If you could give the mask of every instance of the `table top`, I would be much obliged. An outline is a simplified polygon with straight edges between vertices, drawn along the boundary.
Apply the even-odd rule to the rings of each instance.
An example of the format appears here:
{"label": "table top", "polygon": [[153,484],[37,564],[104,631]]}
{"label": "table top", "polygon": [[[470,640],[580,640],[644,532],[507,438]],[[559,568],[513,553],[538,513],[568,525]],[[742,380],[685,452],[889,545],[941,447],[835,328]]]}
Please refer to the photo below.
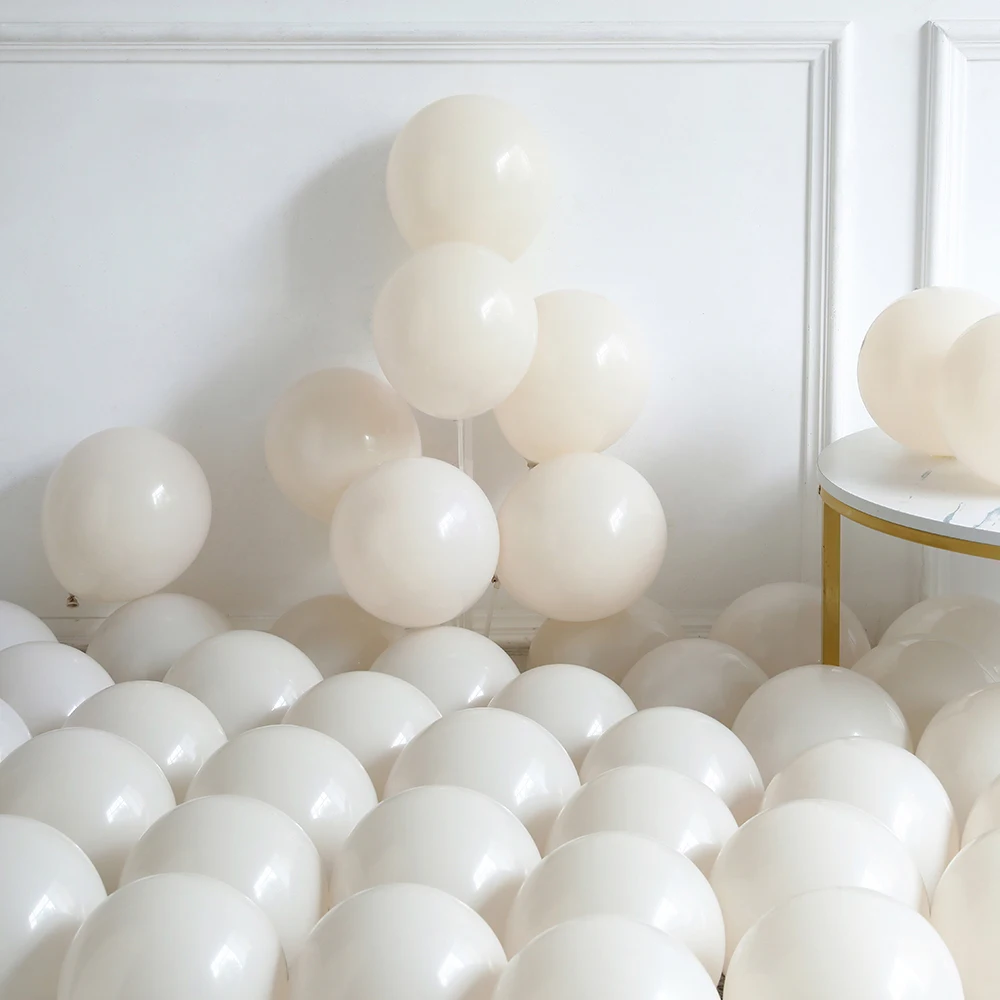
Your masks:
{"label": "table top", "polygon": [[820,486],[833,497],[850,507],[889,522],[942,536],[1000,546],[1000,486],[989,483],[971,473],[954,458],[931,457],[902,447],[876,427],[847,436],[826,447],[820,455],[818,466]]}

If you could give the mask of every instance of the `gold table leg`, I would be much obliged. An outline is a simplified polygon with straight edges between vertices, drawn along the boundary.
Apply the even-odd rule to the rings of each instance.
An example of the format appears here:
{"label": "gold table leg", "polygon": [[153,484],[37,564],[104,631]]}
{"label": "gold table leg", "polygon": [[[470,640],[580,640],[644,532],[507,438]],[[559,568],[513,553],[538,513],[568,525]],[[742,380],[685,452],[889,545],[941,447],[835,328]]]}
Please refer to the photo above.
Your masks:
{"label": "gold table leg", "polygon": [[835,666],[840,665],[841,547],[841,514],[828,504],[824,503],[823,510],[822,574],[822,663]]}

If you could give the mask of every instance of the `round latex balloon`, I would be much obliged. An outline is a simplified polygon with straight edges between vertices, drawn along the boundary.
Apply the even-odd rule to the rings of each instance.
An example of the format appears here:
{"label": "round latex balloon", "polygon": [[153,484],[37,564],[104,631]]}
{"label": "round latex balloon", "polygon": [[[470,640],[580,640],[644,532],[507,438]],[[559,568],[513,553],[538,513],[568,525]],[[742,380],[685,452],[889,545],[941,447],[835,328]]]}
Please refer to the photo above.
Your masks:
{"label": "round latex balloon", "polygon": [[647,837],[686,856],[707,875],[722,846],[737,831],[737,824],[725,803],[701,782],[666,768],[644,765],[630,765],[616,768],[599,775],[587,783],[571,798],[554,823],[547,845],[548,853],[579,836],[604,831],[623,831]]}
{"label": "round latex balloon", "polygon": [[734,955],[726,975],[725,1000],[846,1000],[877,1000],[890,997],[895,1000],[964,1000],[960,973],[940,936],[923,916],[904,904],[867,889],[837,887],[808,892],[779,904],[749,930]]}
{"label": "round latex balloon", "polygon": [[386,800],[363,818],[346,842],[336,864],[331,895],[334,904],[372,886],[396,883],[415,883],[436,887],[472,907],[491,927],[499,938],[503,935],[511,902],[526,878],[541,860],[535,841],[513,813],[487,795],[467,788],[440,785],[410,788]]}
{"label": "round latex balloon", "polygon": [[248,731],[227,742],[207,760],[190,784],[187,799],[223,794],[241,795],[259,799],[283,811],[300,825],[311,838],[329,870],[341,847],[360,819],[377,805],[376,793],[364,768],[348,750],[330,737],[310,729],[289,725],[274,725]]}
{"label": "round latex balloon", "polygon": [[205,543],[211,519],[211,498],[208,483],[200,466],[186,449],[158,432],[143,428],[112,428],[95,434],[76,445],[63,459],[48,481],[42,507],[42,537],[47,558],[59,583],[74,596],[103,601],[127,601],[153,593],[169,585],[191,565]]}
{"label": "round latex balloon", "polygon": [[979,837],[987,833],[1000,828],[1000,779],[996,779],[985,788],[976,799],[970,811],[963,830],[961,845],[965,847]]}
{"label": "round latex balloon", "polygon": [[506,962],[502,947],[486,922],[467,905],[432,886],[403,883],[377,886],[353,896],[333,908],[315,927],[292,974],[290,1000],[385,1000],[398,997],[410,1000],[490,1000],[497,976]]}
{"label": "round latex balloon", "polygon": [[32,735],[59,728],[78,705],[97,692],[113,685],[113,680],[99,664],[86,654],[71,646],[49,641],[35,641],[12,646],[0,651],[0,697],[16,711]]}
{"label": "round latex balloon", "polygon": [[183,801],[191,780],[207,758],[226,742],[226,735],[221,725],[210,710],[194,696],[177,687],[154,681],[132,681],[110,686],[92,696],[78,706],[67,720],[66,725],[107,731],[127,739],[149,754],[167,777],[177,801]]}
{"label": "round latex balloon", "polygon": [[94,866],[80,848],[59,831],[36,820],[15,815],[0,815],[0,943],[0,995],[10,999],[43,1000],[56,997],[59,972],[71,940],[83,921],[106,897],[104,886]]}
{"label": "round latex balloon", "polygon": [[74,728],[42,733],[21,746],[0,762],[0,812],[31,817],[51,826],[68,836],[85,852],[98,871],[109,892],[117,887],[121,869],[130,850],[153,822],[174,807],[175,800],[166,777],[144,751],[119,736],[97,730]]}
{"label": "round latex balloon", "polygon": [[260,906],[276,928],[287,962],[294,963],[307,937],[324,912],[325,891],[321,859],[311,840],[299,825],[279,809],[255,798],[231,795],[213,795],[183,803],[153,824],[132,850],[122,871],[121,886],[152,875],[174,872],[199,874],[218,879],[237,889]]}
{"label": "round latex balloon", "polygon": [[197,874],[170,873],[152,876],[122,887],[88,917],[70,946],[59,981],[58,1000],[165,1000],[182,997],[203,1000],[283,1000],[287,982],[286,968],[277,934],[265,913],[241,892],[220,881]]}
{"label": "round latex balloon", "polygon": [[728,807],[739,824],[758,812],[764,789],[760,772],[749,751],[732,731],[711,717],[691,709],[675,707],[658,707],[637,712],[615,725],[594,744],[580,768],[581,778],[585,783],[602,773],[624,765],[649,765],[667,768],[699,781],[718,795]]}
{"label": "round latex balloon", "polygon": [[532,124],[514,106],[490,96],[460,95],[436,101],[415,114],[400,131],[390,151],[386,179],[387,196],[391,212],[405,240],[415,249],[448,241],[466,241],[488,247],[512,260],[520,256],[542,228],[551,200],[551,180],[548,150]]}
{"label": "round latex balloon", "polygon": [[731,727],[740,709],[752,693],[767,680],[767,676],[747,655],[724,643],[702,638],[683,638],[659,645],[639,659],[622,680],[621,685],[638,709],[672,706],[689,708],[710,716],[725,725]]}
{"label": "round latex balloon", "polygon": [[548,293],[535,300],[538,313],[538,343],[530,368],[513,393],[494,410],[503,435],[517,452],[530,462],[538,463],[563,454],[605,451],[633,425],[642,408],[649,388],[650,364],[643,337],[616,305],[600,295],[582,291],[565,290]]}
{"label": "round latex balloon", "polygon": [[599,915],[579,918],[558,924],[538,936],[513,958],[500,977],[493,1000],[607,1000],[659,1000],[667,996],[674,1000],[718,1000],[715,984],[699,961],[685,945],[647,924],[615,915]]}
{"label": "round latex balloon", "polygon": [[858,382],[863,402],[872,418],[885,433],[906,447],[933,455],[952,455],[935,403],[941,387],[943,365],[949,350],[964,331],[977,321],[997,311],[999,307],[984,296],[970,290],[935,286],[917,289],[892,303],[874,320],[865,337],[858,359]]}
{"label": "round latex balloon", "polygon": [[433,702],[414,686],[396,677],[365,670],[337,674],[317,685],[296,702],[284,717],[284,722],[317,730],[337,740],[354,754],[367,771],[380,798],[389,772],[404,745],[442,716]]}
{"label": "round latex balloon", "polygon": [[253,728],[279,722],[300,697],[322,680],[322,676],[306,655],[290,643],[277,636],[254,630],[233,630],[202,641],[183,655],[165,675],[163,682],[184,689],[205,704],[215,715],[229,738]]}
{"label": "round latex balloon", "polygon": [[390,461],[350,486],[337,507],[331,528],[331,549],[335,566],[349,595],[365,610],[383,620],[407,628],[436,626],[455,618],[473,605],[491,584],[498,560],[499,536],[496,516],[486,495],[471,478],[452,465],[429,457]]}
{"label": "round latex balloon", "polygon": [[0,761],[16,748],[30,739],[31,735],[26,725],[14,709],[0,698]]}
{"label": "round latex balloon", "polygon": [[499,511],[500,539],[499,579],[516,601],[533,611],[563,621],[591,621],[621,612],[639,598],[657,576],[666,550],[667,530],[663,507],[649,483],[634,469],[618,459],[602,454],[564,455],[538,465],[511,489]]}
{"label": "round latex balloon", "polygon": [[893,700],[878,684],[866,677],[844,668],[810,665],[792,669],[770,679],[748,698],[733,724],[733,730],[750,752],[759,767],[765,785],[800,754],[812,747],[842,737],[861,736],[882,740],[910,750],[911,742],[905,719]]}
{"label": "round latex balloon", "polygon": [[469,629],[450,626],[441,626],[409,633],[394,643],[376,659],[371,669],[376,672],[391,674],[408,682],[429,697],[443,715],[460,709],[485,706],[501,690],[520,675],[512,659],[499,645],[482,635]]}
{"label": "round latex balloon", "polygon": [[507,398],[525,375],[536,351],[538,312],[526,281],[507,260],[483,246],[453,242],[421,249],[390,277],[374,303],[373,334],[376,356],[389,382],[411,406],[431,416],[451,420],[468,419],[490,410]]}
{"label": "round latex balloon", "polygon": [[50,628],[35,615],[18,605],[0,599],[0,650],[12,645],[36,641],[57,641]]}
{"label": "round latex balloon", "polygon": [[521,674],[492,699],[490,706],[511,710],[533,719],[554,735],[568,752],[575,766],[579,768],[588,751],[603,733],[626,717],[635,713],[635,707],[625,692],[607,676],[588,668],[567,664],[549,664]]}
{"label": "round latex balloon", "polygon": [[690,860],[646,837],[613,830],[582,836],[553,850],[527,878],[513,902],[503,940],[509,955],[514,955],[545,930],[572,919],[602,914],[623,916],[659,929],[689,948],[702,963],[714,983],[721,975],[725,946],[723,915],[708,880]]}
{"label": "round latex balloon", "polygon": [[116,683],[138,680],[162,681],[166,673],[176,660],[201,641],[230,630],[228,619],[204,601],[183,594],[157,593],[128,603],[119,608],[101,623],[87,645],[87,654],[100,663]]}
{"label": "round latex balloon", "polygon": [[818,745],[806,751],[794,760],[771,781],[764,796],[764,810],[797,799],[831,799],[857,806],[883,822],[908,849],[923,878],[927,893],[931,896],[944,868],[958,850],[959,834],[952,805],[944,788],[930,769],[911,753],[884,741],[853,737]]}
{"label": "round latex balloon", "polygon": [[322,595],[304,601],[285,612],[272,627],[271,632],[290,642],[306,654],[325,678],[344,672],[368,670],[378,655],[403,634],[403,630],[380,620],[363,610],[348,597],[340,595]]}
{"label": "round latex balloon", "polygon": [[328,524],[346,486],[387,460],[419,456],[422,448],[416,420],[406,402],[381,380],[365,372],[348,368],[331,368],[308,374],[281,394],[268,416],[265,432],[265,457],[270,473],[281,492],[302,511]]}
{"label": "round latex balloon", "polygon": [[540,847],[544,844],[555,817],[580,785],[576,769],[567,753],[553,735],[533,720],[499,708],[476,708],[453,713],[432,724],[403,749],[389,775],[385,788],[386,798],[408,788],[423,785],[444,784],[472,788],[490,796],[509,809],[526,827]]}
{"label": "round latex balloon", "polygon": [[[790,582],[763,585],[742,595],[724,610],[711,629],[710,638],[734,647],[747,655],[771,677],[793,667],[819,663],[821,659],[821,617],[822,595],[820,588],[809,584]],[[850,667],[871,648],[865,631],[856,615],[842,602],[841,607],[841,666]]]}
{"label": "round latex balloon", "polygon": [[995,601],[963,605],[946,612],[930,627],[928,634],[930,638],[952,641],[969,649],[983,665],[989,669],[996,679],[1000,679],[1000,606]]}
{"label": "round latex balloon", "polygon": [[930,598],[915,605],[906,610],[892,622],[882,635],[880,643],[888,643],[911,636],[921,636],[930,633],[939,620],[951,611],[963,608],[972,608],[993,609],[994,614],[1000,614],[1000,603],[984,597],[967,595]]}

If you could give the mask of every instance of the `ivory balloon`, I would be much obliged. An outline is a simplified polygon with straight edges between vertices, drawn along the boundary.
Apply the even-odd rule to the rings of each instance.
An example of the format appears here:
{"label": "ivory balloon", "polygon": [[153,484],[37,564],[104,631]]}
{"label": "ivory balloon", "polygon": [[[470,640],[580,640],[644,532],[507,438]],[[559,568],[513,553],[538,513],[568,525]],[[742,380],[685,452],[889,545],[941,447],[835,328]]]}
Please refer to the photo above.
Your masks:
{"label": "ivory balloon", "polygon": [[639,709],[670,706],[686,707],[711,716],[726,726],[731,727],[740,709],[752,693],[767,680],[767,675],[745,654],[726,644],[703,638],[682,638],[659,645],[639,659],[622,680],[622,687]]}
{"label": "ivory balloon", "polygon": [[462,240],[488,247],[512,260],[520,256],[540,230],[548,211],[552,188],[548,150],[532,124],[512,105],[488,96],[457,95],[434,102],[412,117],[397,136],[389,155],[386,183],[389,208],[405,240],[415,249],[445,241]]}
{"label": "ivory balloon", "polygon": [[524,376],[535,354],[538,324],[537,309],[526,281],[508,261],[486,247],[451,241],[420,250],[391,276],[374,303],[373,334],[376,356],[389,382],[411,406],[433,417],[451,420],[468,419],[490,410],[507,398]]}
{"label": "ivory balloon", "polygon": [[6,702],[0,699],[0,760],[7,756],[16,748],[30,739],[31,735],[26,725],[16,711]]}
{"label": "ivory balloon", "polygon": [[666,548],[667,529],[663,507],[649,483],[634,469],[614,457],[600,454],[564,455],[538,465],[510,490],[499,512],[500,538],[499,579],[517,602],[538,613],[564,621],[588,621],[607,617],[622,611],[639,598],[658,574]]}
{"label": "ivory balloon", "polygon": [[183,654],[202,641],[231,629],[228,619],[209,604],[196,598],[181,594],[157,593],[128,603],[119,608],[101,623],[87,646],[87,654],[101,664],[116,683],[138,680],[162,681],[167,671]]}
{"label": "ivory balloon", "polygon": [[951,610],[942,615],[928,631],[931,638],[948,640],[968,648],[976,657],[996,678],[1000,680],[1000,606],[993,602],[978,604],[969,604]]}
{"label": "ivory balloon", "polygon": [[[711,629],[710,638],[731,645],[747,655],[770,676],[797,666],[819,663],[821,659],[821,618],[822,594],[819,587],[805,583],[789,582],[763,585],[742,595],[724,610]],[[856,615],[842,602],[841,607],[841,666],[850,667],[871,648],[865,631]]]}
{"label": "ivory balloon", "polygon": [[439,625],[468,610],[491,584],[498,560],[499,536],[496,516],[488,498],[472,479],[453,466],[430,457],[390,461],[349,487],[337,507],[331,527],[331,548],[334,562],[346,591],[361,607],[378,618],[409,629]]}
{"label": "ivory balloon", "polygon": [[721,973],[725,949],[723,915],[708,880],[690,860],[646,837],[624,832],[610,831],[581,836],[555,849],[529,874],[513,902],[503,940],[509,955],[514,955],[545,930],[569,920],[601,914],[622,916],[660,929],[692,951],[716,983]]}
{"label": "ivory balloon", "polygon": [[964,827],[961,844],[965,847],[981,836],[992,831],[1000,828],[1000,778],[987,786],[976,799],[970,811]]}
{"label": "ivory balloon", "polygon": [[169,585],[191,565],[205,543],[211,519],[211,497],[206,476],[190,452],[167,437],[149,429],[124,427],[104,430],[77,444],[63,459],[48,481],[42,507],[42,537],[47,558],[59,583],[73,595],[101,601],[127,601],[150,594]]}
{"label": "ivory balloon", "polygon": [[420,456],[421,452],[420,434],[414,416],[404,400],[380,379],[363,371],[347,368],[332,368],[310,373],[287,389],[272,407],[265,429],[265,456],[268,468],[278,488],[297,508],[327,524],[346,486],[387,460]]}
{"label": "ivory balloon", "polygon": [[966,289],[934,286],[918,289],[898,299],[879,314],[867,332],[858,359],[858,382],[863,402],[873,419],[885,433],[906,447],[933,455],[950,455],[951,451],[935,403],[941,384],[942,368],[950,348],[968,327],[1000,308],[984,296]]}
{"label": "ivory balloon", "polygon": [[21,745],[0,763],[0,812],[30,817],[50,825],[72,839],[85,852],[98,871],[108,891],[115,890],[127,854],[152,823],[175,806],[175,800],[168,781],[152,759],[144,751],[119,736],[97,730],[74,728],[44,733]]}
{"label": "ivory balloon", "polygon": [[338,741],[350,751],[366,769],[380,798],[389,772],[404,746],[441,716],[433,702],[414,686],[396,677],[366,670],[341,673],[328,678],[310,690],[290,708],[283,721],[287,724],[303,726],[320,731]]}
{"label": "ivory balloon", "polygon": [[36,616],[19,605],[0,600],[0,650],[16,644],[37,641],[57,641],[50,628]]}
{"label": "ivory balloon", "polygon": [[961,608],[992,608],[995,613],[1000,613],[1000,603],[984,597],[968,595],[938,597],[929,599],[912,606],[896,618],[883,633],[880,643],[888,643],[908,637],[928,634],[942,617],[949,612]]}

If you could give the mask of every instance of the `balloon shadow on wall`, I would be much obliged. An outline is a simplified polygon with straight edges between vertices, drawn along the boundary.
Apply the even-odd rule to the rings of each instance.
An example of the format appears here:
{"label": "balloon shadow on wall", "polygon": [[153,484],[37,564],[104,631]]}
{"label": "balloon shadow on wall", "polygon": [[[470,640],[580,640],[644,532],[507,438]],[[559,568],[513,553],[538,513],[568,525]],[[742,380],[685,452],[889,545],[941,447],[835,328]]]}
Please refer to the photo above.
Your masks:
{"label": "balloon shadow on wall", "polygon": [[[54,468],[53,463],[45,463],[31,473],[0,488],[0,562],[6,579],[17,582],[18,586],[33,578],[34,567],[45,562],[45,558],[41,535],[41,508],[47,482]],[[43,616],[74,613],[54,604],[52,588],[44,588],[35,593],[18,593],[17,600]],[[0,599],[14,599],[13,595],[0,593]],[[52,586],[58,589],[53,577]],[[25,564],[21,565],[22,556]]]}

